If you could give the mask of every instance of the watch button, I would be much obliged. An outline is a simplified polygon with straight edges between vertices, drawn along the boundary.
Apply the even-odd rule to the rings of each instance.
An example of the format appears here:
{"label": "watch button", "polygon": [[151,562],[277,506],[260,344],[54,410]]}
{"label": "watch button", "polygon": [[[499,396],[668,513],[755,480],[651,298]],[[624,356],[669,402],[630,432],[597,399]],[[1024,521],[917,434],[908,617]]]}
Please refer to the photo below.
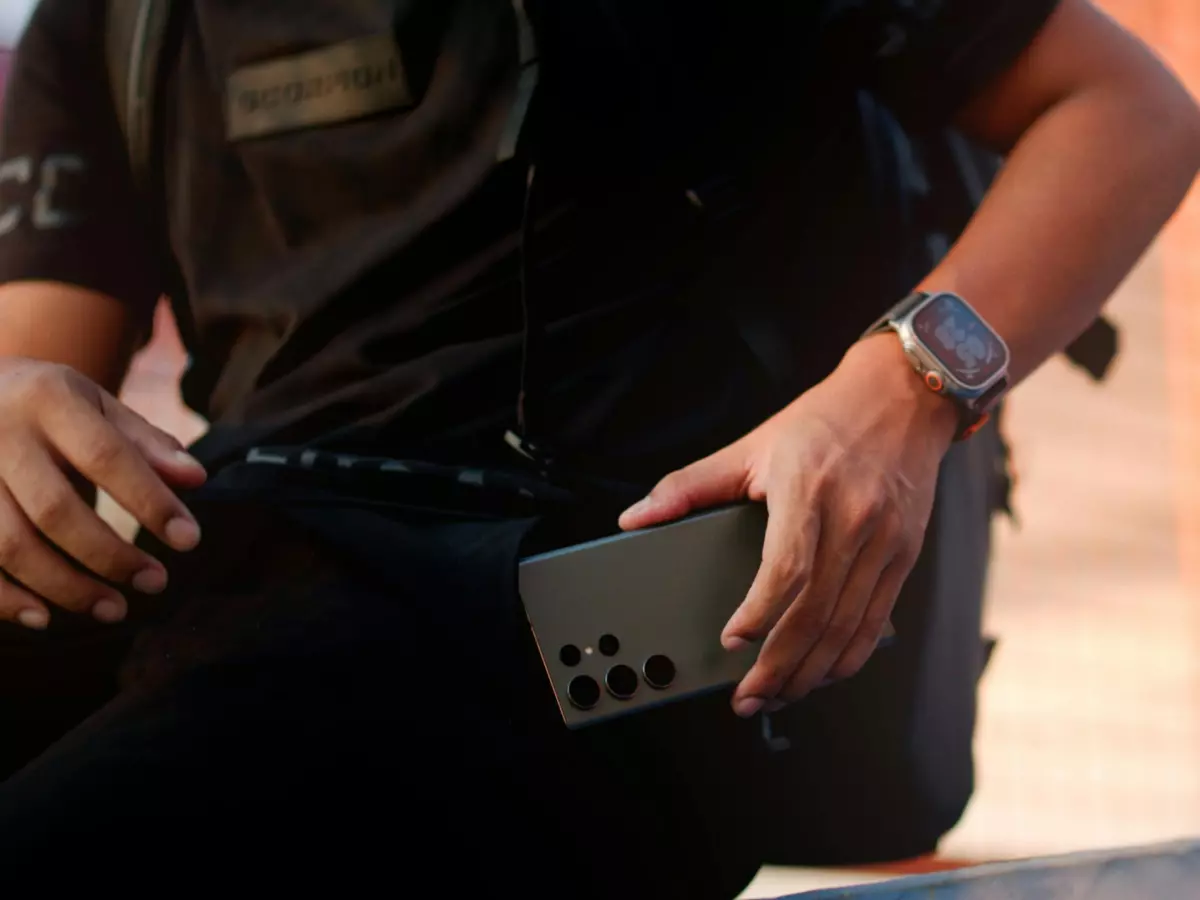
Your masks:
{"label": "watch button", "polygon": [[944,382],[942,376],[938,373],[934,371],[929,371],[924,374],[924,380],[928,388],[933,391],[940,393],[944,388]]}

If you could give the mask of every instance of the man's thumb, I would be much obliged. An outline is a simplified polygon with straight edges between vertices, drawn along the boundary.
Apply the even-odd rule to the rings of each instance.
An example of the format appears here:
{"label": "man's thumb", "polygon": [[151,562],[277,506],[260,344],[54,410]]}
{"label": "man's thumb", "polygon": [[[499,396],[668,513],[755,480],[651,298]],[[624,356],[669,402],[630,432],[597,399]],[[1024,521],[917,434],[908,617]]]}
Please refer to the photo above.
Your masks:
{"label": "man's thumb", "polygon": [[694,511],[739,500],[745,496],[747,475],[743,458],[737,446],[733,445],[667,476],[659,482],[647,497],[627,509],[619,518],[619,526],[626,531],[644,528],[678,519]]}

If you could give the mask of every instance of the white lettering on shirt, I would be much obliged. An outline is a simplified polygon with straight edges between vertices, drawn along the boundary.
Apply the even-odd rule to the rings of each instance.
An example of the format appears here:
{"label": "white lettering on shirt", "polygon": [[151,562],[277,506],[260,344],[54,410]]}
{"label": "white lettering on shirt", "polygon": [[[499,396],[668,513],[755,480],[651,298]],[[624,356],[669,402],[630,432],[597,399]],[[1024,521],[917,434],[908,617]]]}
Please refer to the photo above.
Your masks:
{"label": "white lettering on shirt", "polygon": [[[12,159],[0,163],[0,186],[8,182],[15,182],[19,184],[28,184],[32,177],[33,171],[33,163],[32,158],[26,156]],[[0,237],[12,232],[19,225],[23,209],[18,203],[0,212]]]}
{"label": "white lettering on shirt", "polygon": [[54,204],[54,193],[59,185],[61,172],[82,172],[85,168],[84,160],[76,154],[54,154],[45,158],[40,168],[40,185],[33,198],[32,221],[34,226],[40,230],[52,230],[62,228],[75,223],[82,217],[78,214],[56,208]]}

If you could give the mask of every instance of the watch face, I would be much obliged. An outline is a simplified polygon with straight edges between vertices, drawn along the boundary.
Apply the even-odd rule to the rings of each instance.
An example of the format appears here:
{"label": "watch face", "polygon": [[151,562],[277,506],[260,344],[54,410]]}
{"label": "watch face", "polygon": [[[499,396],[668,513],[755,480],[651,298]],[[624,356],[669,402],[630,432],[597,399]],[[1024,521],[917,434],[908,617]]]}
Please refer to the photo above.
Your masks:
{"label": "watch face", "polygon": [[954,294],[940,294],[918,311],[911,322],[914,332],[923,344],[934,356],[945,370],[967,388],[975,389],[982,388],[1005,368],[1007,361],[1007,350],[999,339],[974,311]]}

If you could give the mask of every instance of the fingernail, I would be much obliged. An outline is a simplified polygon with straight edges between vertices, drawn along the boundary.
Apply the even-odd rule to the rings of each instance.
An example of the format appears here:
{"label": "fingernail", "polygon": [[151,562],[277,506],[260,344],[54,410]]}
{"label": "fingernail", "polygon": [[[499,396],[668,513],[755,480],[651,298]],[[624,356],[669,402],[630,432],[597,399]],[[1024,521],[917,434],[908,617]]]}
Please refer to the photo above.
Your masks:
{"label": "fingernail", "polygon": [[169,521],[165,528],[165,535],[170,546],[179,551],[188,551],[197,546],[201,538],[201,532],[197,523],[187,518],[178,517]]}
{"label": "fingernail", "polygon": [[200,469],[204,469],[204,465],[188,452],[180,450],[174,453],[174,461],[182,465]]}
{"label": "fingernail", "polygon": [[742,650],[750,646],[749,641],[734,635],[722,637],[722,645],[727,651],[734,652]]}
{"label": "fingernail", "polygon": [[92,614],[95,619],[101,622],[112,624],[122,621],[125,617],[125,610],[123,604],[113,600],[103,600],[95,604],[92,610]]}
{"label": "fingernail", "polygon": [[44,630],[48,627],[50,619],[48,612],[40,609],[26,609],[18,613],[17,620],[23,626],[30,629],[39,631]]}
{"label": "fingernail", "polygon": [[159,594],[166,588],[168,577],[164,569],[149,568],[135,574],[131,580],[133,588],[142,594]]}
{"label": "fingernail", "polygon": [[645,513],[651,508],[653,501],[651,497],[647,496],[631,506],[622,513],[620,517],[622,520],[629,517],[636,517]]}
{"label": "fingernail", "polygon": [[764,708],[766,701],[761,698],[752,697],[741,699],[734,704],[734,710],[737,715],[743,718],[749,718],[755,715]]}

